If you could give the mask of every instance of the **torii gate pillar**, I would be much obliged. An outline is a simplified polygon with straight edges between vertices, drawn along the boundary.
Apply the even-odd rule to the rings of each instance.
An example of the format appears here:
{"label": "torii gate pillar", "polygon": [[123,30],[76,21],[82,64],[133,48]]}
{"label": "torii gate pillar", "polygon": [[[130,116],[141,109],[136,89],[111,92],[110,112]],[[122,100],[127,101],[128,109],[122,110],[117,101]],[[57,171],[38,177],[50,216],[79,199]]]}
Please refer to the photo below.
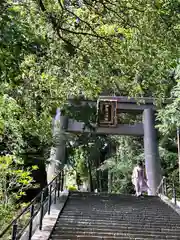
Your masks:
{"label": "torii gate pillar", "polygon": [[65,163],[66,145],[66,129],[68,125],[68,119],[66,116],[62,116],[59,112],[58,118],[54,121],[53,133],[55,140],[55,147],[52,147],[51,150],[50,162],[47,166],[47,180],[49,184],[57,174],[64,164]]}
{"label": "torii gate pillar", "polygon": [[157,187],[159,186],[161,179],[161,169],[159,156],[158,149],[157,136],[157,132],[155,128],[155,119],[154,110],[150,108],[144,110],[143,116],[144,130],[144,147],[145,159],[146,171],[148,182],[149,187],[150,189],[148,193],[148,195],[156,195]]}

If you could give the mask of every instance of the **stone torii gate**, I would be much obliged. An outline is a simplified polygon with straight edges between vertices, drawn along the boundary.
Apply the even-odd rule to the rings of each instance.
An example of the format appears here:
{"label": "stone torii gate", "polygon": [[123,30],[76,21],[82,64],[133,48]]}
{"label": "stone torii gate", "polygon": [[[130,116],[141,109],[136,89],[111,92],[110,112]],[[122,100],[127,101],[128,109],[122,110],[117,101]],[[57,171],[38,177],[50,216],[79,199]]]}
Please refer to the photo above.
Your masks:
{"label": "stone torii gate", "polygon": [[[91,106],[97,106],[98,120],[94,125],[96,135],[97,134],[123,135],[134,136],[140,136],[144,137],[144,146],[145,160],[146,172],[148,180],[148,184],[151,190],[148,194],[151,195],[156,195],[156,192],[161,180],[161,169],[159,155],[158,150],[157,133],[155,127],[155,107],[152,98],[142,98],[136,99],[124,97],[101,96],[98,100],[98,102],[92,101],[82,100],[80,104],[82,105],[88,104]],[[84,127],[84,122],[78,122],[65,116],[60,116],[60,123],[58,129],[55,130],[56,134],[60,134],[60,139],[58,145],[53,153],[56,160],[62,160],[65,156],[65,137],[66,132],[80,133],[83,132],[90,132],[90,129]],[[142,114],[144,120],[140,123],[137,123],[133,125],[129,124],[122,124],[118,122],[118,115],[122,113],[127,113]],[[48,169],[49,173],[48,175],[52,175],[56,167],[51,165]]]}

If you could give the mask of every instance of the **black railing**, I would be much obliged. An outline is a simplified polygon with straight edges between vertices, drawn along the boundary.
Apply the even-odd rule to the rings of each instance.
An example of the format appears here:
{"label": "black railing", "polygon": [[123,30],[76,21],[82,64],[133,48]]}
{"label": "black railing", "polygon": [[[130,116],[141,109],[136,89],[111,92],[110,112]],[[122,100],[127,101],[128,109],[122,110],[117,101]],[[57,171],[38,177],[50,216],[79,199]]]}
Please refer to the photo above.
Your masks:
{"label": "black railing", "polygon": [[63,189],[63,171],[61,171],[40,193],[29,203],[27,207],[24,208],[20,213],[0,234],[0,239],[3,239],[8,240],[6,239],[16,240],[20,239],[23,235],[24,233],[28,233],[26,239],[29,240],[32,238],[33,232],[33,222],[36,216],[39,214],[39,216],[37,224],[39,225],[39,229],[42,230],[43,222],[43,218],[47,211],[49,215],[51,211],[51,206],[53,202],[56,203],[56,199],[60,197],[60,193]]}

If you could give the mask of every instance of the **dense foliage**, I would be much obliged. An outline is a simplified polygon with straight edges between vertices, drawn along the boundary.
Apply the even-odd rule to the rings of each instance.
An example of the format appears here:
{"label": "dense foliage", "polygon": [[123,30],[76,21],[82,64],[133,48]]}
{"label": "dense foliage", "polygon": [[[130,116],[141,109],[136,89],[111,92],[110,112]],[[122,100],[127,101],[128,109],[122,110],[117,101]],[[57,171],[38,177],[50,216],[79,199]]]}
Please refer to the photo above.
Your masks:
{"label": "dense foliage", "polygon": [[[44,146],[48,147],[51,143],[51,118],[56,106],[62,106],[68,96],[82,94],[87,97],[94,97],[102,91],[110,91],[110,93],[127,94],[153,95],[164,96],[169,86],[176,85],[176,80],[167,81],[169,73],[178,66],[179,46],[179,6],[178,1],[144,1],[108,1],[81,1],[77,3],[73,1],[68,3],[63,1],[37,1],[28,0],[24,1],[5,1],[1,3],[1,37],[0,41],[1,51],[0,55],[1,65],[1,125],[3,148],[12,152],[16,151],[21,152],[25,149],[35,151],[31,142],[36,142],[35,148],[39,147],[38,151],[43,152]],[[4,105],[8,106],[5,112]],[[27,139],[33,139],[30,143]]]}
{"label": "dense foliage", "polygon": [[14,215],[18,209],[19,206],[18,201],[21,197],[25,195],[26,190],[33,186],[33,179],[31,175],[32,170],[36,170],[38,166],[34,166],[31,168],[25,169],[21,161],[12,157],[7,155],[5,156],[0,157],[0,225],[2,229],[6,226],[6,225],[14,216]]}
{"label": "dense foliage", "polygon": [[[164,174],[170,177],[177,172],[176,127],[179,127],[179,95],[180,89],[179,78],[180,4],[178,0],[147,0],[143,1],[125,0],[82,0],[77,1],[53,0],[2,0],[0,4],[0,143],[0,151],[2,157],[9,154],[16,159],[21,159],[24,165],[23,174],[27,172],[28,166],[38,165],[43,170],[53,144],[52,129],[52,118],[57,107],[64,107],[68,97],[78,97],[82,95],[86,98],[94,99],[100,94],[139,96],[153,96],[157,98],[160,135],[160,153]],[[68,159],[67,164],[73,168],[81,180],[89,182],[89,189],[98,189],[103,191],[126,192],[131,192],[132,188],[130,176],[134,163],[139,159],[143,159],[143,144],[142,139],[123,137],[95,136],[93,132],[87,136],[83,133],[76,136],[67,136],[70,141],[67,145]],[[69,111],[71,117],[84,121],[89,127],[91,122],[95,121],[94,109],[82,108],[78,109],[74,108]],[[124,120],[134,122],[127,115]],[[164,103],[166,97],[170,98],[170,102]],[[1,173],[5,179],[6,174]]]}

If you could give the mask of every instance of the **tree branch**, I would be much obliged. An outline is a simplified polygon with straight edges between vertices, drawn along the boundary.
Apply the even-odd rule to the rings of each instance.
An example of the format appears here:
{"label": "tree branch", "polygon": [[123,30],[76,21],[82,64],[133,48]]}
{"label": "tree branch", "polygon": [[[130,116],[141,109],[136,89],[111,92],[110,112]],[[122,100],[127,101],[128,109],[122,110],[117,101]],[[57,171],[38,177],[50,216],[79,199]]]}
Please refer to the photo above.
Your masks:
{"label": "tree branch", "polygon": [[[119,44],[119,41],[115,41],[116,35],[112,35],[108,37],[99,35],[92,27],[89,23],[83,20],[78,16],[74,13],[68,9],[65,9],[65,10],[77,18],[82,22],[88,26],[93,33],[84,32],[80,32],[69,30],[71,29],[64,28],[57,23],[57,19],[54,16],[47,14],[47,16],[51,23],[59,38],[63,41],[69,46],[72,48],[70,49],[74,49],[73,52],[75,52],[75,49],[79,49],[79,50],[84,52],[84,50],[80,49],[76,44],[76,46],[71,43],[70,41],[63,37],[61,33],[60,34],[60,30],[63,31],[74,34],[79,35],[84,35],[94,37],[101,40],[104,40],[104,43],[114,51],[117,52],[113,47],[112,44],[112,42],[118,44]],[[47,12],[45,5],[44,5],[42,0],[38,0],[40,9],[45,13]],[[61,8],[64,9],[64,8],[61,3],[60,0],[58,0],[58,2]]]}
{"label": "tree branch", "polygon": [[[78,46],[73,45],[71,42],[61,36],[58,26],[56,22],[56,19],[51,15],[52,16],[48,15],[47,16],[49,20],[50,18],[51,23],[59,38],[62,40],[68,45],[72,47],[73,50],[74,48],[74,52],[78,47]],[[46,13],[46,9],[44,4],[43,4],[42,0],[38,0],[40,9],[45,13]]]}

